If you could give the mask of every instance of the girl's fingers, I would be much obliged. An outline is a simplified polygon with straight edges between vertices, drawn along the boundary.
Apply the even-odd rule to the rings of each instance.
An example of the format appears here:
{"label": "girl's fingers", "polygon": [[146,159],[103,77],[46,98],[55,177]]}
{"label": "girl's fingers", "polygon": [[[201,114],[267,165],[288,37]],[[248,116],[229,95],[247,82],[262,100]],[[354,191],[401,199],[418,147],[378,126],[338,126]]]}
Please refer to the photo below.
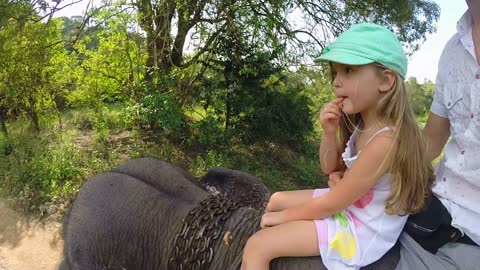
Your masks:
{"label": "girl's fingers", "polygon": [[326,107],[323,112],[324,113],[333,113],[339,116],[341,116],[341,112],[339,108],[333,105],[332,106]]}
{"label": "girl's fingers", "polygon": [[329,188],[333,188],[337,183],[338,182],[330,181],[332,180],[328,181],[328,184]]}
{"label": "girl's fingers", "polygon": [[338,120],[340,115],[339,115],[335,113],[325,113],[323,117],[326,121],[327,120],[333,119]]}
{"label": "girl's fingers", "polygon": [[342,102],[343,102],[344,98],[342,97],[337,97],[333,102],[333,103],[338,104]]}
{"label": "girl's fingers", "polygon": [[340,98],[340,101],[339,101],[335,103],[336,106],[340,111],[343,107],[343,102],[344,98]]}
{"label": "girl's fingers", "polygon": [[328,183],[329,187],[332,187],[339,183],[339,182],[343,176],[343,172],[338,171],[332,172],[334,173],[329,174],[329,179]]}
{"label": "girl's fingers", "polygon": [[334,171],[336,172],[331,172],[333,173],[329,174],[329,178],[332,178],[337,179],[342,177],[343,175],[344,174],[340,171]]}

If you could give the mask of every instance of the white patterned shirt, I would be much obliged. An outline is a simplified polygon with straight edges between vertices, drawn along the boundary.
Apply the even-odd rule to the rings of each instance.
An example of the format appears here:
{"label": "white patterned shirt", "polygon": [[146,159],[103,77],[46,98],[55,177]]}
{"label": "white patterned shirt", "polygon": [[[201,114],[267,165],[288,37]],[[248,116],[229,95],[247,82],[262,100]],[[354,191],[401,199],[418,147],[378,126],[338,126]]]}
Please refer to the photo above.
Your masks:
{"label": "white patterned shirt", "polygon": [[466,234],[476,243],[480,245],[480,66],[477,62],[472,34],[473,19],[467,11],[457,24],[457,32],[446,45],[440,58],[436,83],[436,90],[430,112],[449,120],[450,124],[451,137],[444,150],[444,156],[435,169],[436,179],[433,190],[450,213],[452,217],[452,225]]}

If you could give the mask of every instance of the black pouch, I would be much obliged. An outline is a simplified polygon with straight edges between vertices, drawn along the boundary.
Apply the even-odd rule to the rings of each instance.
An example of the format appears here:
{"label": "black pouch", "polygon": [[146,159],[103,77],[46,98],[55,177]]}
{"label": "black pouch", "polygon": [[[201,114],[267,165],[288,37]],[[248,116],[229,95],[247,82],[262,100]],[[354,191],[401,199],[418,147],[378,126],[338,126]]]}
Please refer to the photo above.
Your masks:
{"label": "black pouch", "polygon": [[452,217],[437,197],[432,195],[428,200],[423,211],[408,218],[405,230],[414,240],[426,250],[434,254],[435,254],[440,247],[449,242],[457,240],[463,236],[459,230],[451,226]]}

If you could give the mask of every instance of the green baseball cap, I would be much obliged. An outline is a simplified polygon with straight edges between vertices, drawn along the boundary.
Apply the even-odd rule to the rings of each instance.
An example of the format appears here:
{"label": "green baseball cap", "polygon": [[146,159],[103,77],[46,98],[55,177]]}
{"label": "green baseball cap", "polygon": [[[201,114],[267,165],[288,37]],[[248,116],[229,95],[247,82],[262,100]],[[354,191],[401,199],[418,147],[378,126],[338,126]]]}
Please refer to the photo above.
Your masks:
{"label": "green baseball cap", "polygon": [[360,23],[352,26],[337,37],[333,43],[324,48],[321,56],[316,60],[323,61],[328,61],[351,65],[363,65],[377,62],[391,69],[399,74],[404,79],[407,72],[407,59],[400,43],[395,34],[383,26],[371,23]]}

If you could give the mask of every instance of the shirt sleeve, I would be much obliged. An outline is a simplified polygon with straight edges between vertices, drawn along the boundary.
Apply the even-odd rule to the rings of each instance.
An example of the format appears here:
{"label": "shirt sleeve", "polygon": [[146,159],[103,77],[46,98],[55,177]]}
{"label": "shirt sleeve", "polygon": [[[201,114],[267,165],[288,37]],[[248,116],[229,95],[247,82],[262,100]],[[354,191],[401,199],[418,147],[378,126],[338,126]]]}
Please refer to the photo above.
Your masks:
{"label": "shirt sleeve", "polygon": [[440,84],[437,83],[435,92],[434,93],[432,104],[430,109],[430,113],[431,112],[439,116],[444,118],[448,118],[448,111],[444,101],[444,93],[443,95],[444,89],[444,85]]}

